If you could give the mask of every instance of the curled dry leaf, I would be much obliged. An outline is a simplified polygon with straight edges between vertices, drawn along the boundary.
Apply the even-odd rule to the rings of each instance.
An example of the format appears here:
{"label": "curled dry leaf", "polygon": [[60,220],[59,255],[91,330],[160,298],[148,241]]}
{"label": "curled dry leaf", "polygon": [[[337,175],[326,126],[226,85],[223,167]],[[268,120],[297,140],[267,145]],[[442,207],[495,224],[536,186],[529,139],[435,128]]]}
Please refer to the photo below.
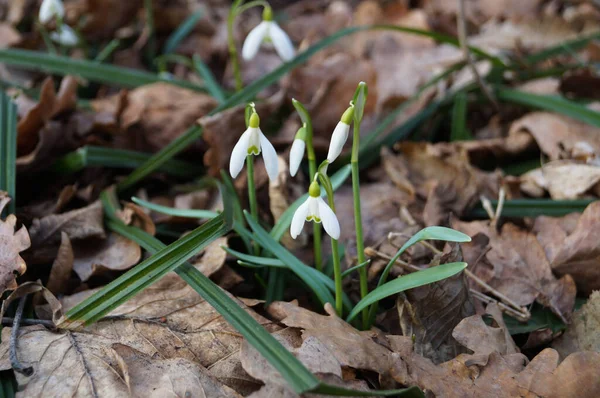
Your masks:
{"label": "curled dry leaf", "polygon": [[46,288],[56,295],[66,293],[68,288],[68,283],[73,269],[74,257],[72,246],[69,237],[65,232],[61,232],[61,242],[55,259],[52,266]]}
{"label": "curled dry leaf", "polygon": [[578,310],[573,313],[573,323],[569,325],[565,333],[552,343],[552,347],[557,350],[563,359],[569,355],[581,351],[591,351],[600,352],[600,333],[597,332],[600,330],[600,291],[595,291],[590,296],[587,302]]}
{"label": "curled dry leaf", "polygon": [[43,312],[38,313],[36,307],[36,314],[41,318],[46,318],[51,320],[55,325],[62,316],[62,306],[59,300],[46,288],[38,281],[36,282],[26,282],[18,286],[2,303],[0,311],[0,317],[2,317],[13,301],[31,294],[40,295],[45,299],[48,304],[44,308]]}
{"label": "curled dry leaf", "polygon": [[563,322],[568,323],[570,319],[575,300],[576,290],[575,283],[570,275],[564,275],[559,281],[553,276],[551,266],[545,255],[543,248],[533,234],[508,223],[503,226],[501,233],[497,233],[494,229],[490,228],[489,223],[480,221],[470,222],[453,221],[452,227],[472,237],[481,234],[489,239],[487,244],[482,245],[479,238],[462,245],[465,258],[471,269],[478,277],[519,305],[524,306],[528,305],[535,301],[550,308]]}
{"label": "curled dry leaf", "polygon": [[[0,295],[7,289],[14,290],[17,286],[16,275],[21,275],[26,271],[27,267],[25,262],[19,253],[27,249],[31,246],[30,237],[24,225],[15,232],[17,218],[11,214],[4,220],[0,220]],[[11,199],[6,192],[0,190],[0,215],[8,203]]]}
{"label": "curled dry leaf", "polygon": [[598,265],[600,258],[600,247],[596,238],[600,224],[600,202],[592,202],[585,210],[581,216],[571,215],[555,219],[548,217],[537,217],[533,230],[544,249],[553,271],[559,275],[571,275],[575,281],[579,290],[584,294],[588,295],[594,290],[600,289],[600,269]]}

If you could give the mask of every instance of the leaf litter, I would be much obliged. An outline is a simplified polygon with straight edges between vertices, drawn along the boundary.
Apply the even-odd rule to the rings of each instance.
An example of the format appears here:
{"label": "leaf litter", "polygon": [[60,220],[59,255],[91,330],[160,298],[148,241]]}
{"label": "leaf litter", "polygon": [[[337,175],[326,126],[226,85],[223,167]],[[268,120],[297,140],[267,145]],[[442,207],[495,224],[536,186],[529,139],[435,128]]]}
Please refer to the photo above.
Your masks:
{"label": "leaf litter", "polygon": [[[361,172],[362,213],[370,283],[373,288],[387,262],[414,233],[427,226],[444,224],[470,235],[473,242],[458,245],[418,244],[406,251],[391,269],[394,277],[458,260],[468,262],[468,272],[385,299],[372,330],[360,330],[338,317],[332,307],[320,308],[288,272],[288,288],[266,306],[260,270],[241,267],[221,246],[239,249],[242,243],[234,234],[219,239],[188,262],[214,281],[322,381],[357,390],[416,386],[437,397],[490,396],[591,397],[600,396],[598,326],[600,280],[597,200],[600,193],[600,153],[594,68],[600,53],[594,40],[538,62],[527,57],[543,50],[598,31],[598,9],[588,2],[467,1],[468,42],[514,67],[499,71],[493,59],[478,60],[474,65],[491,88],[513,87],[527,94],[568,98],[580,112],[591,111],[596,122],[588,123],[569,110],[500,102],[500,113],[476,96],[477,84],[469,67],[460,69],[420,93],[423,84],[464,59],[460,49],[425,37],[386,31],[363,31],[334,43],[258,94],[256,105],[270,140],[283,152],[300,126],[290,100],[292,96],[305,104],[313,119],[316,158],[325,158],[329,137],[359,80],[369,83],[369,94],[361,136],[363,143],[398,106],[405,107],[377,137],[393,137],[382,146],[366,148],[378,160]],[[74,59],[91,59],[114,38],[120,41],[105,63],[144,69],[168,80],[128,89],[101,84],[68,74],[61,78],[2,64],[0,75],[17,103],[17,211],[0,220],[0,290],[5,293],[0,369],[10,370],[11,302],[32,294],[33,325],[20,327],[17,346],[19,360],[35,369],[30,378],[15,372],[20,388],[16,396],[285,396],[297,396],[272,366],[195,291],[172,272],[94,324],[76,330],[62,329],[57,317],[145,258],[142,246],[109,230],[99,192],[122,180],[128,171],[106,163],[61,174],[50,168],[60,158],[86,146],[155,153],[194,127],[202,129],[201,136],[178,157],[180,167],[203,166],[209,178],[181,179],[159,171],[137,186],[136,197],[178,209],[220,210],[214,179],[228,163],[231,150],[244,128],[243,105],[212,114],[219,102],[210,95],[168,83],[172,77],[206,85],[190,66],[190,56],[198,54],[228,97],[235,88],[233,66],[228,58],[226,24],[229,2],[153,2],[153,27],[142,2],[68,1],[65,22],[76,27],[91,48],[58,49]],[[460,14],[457,2],[358,1],[272,3],[299,52],[340,29],[367,24],[391,24],[455,35]],[[262,220],[278,222],[308,184],[306,169],[293,179],[283,174],[273,183],[258,164],[255,177]],[[29,2],[0,3],[0,47],[46,50],[42,34],[25,16],[37,9]],[[129,202],[126,192],[118,218],[168,243],[205,221],[150,212]],[[351,185],[340,187],[336,200],[346,267],[357,265]],[[583,201],[579,213],[503,217],[503,206],[539,198],[540,207],[561,201]],[[269,49],[253,60],[241,62],[243,82],[248,85],[283,64]],[[173,51],[177,57],[165,62],[156,58],[168,37],[190,15],[200,9],[202,17]],[[459,92],[466,94],[465,128],[473,140],[455,140],[454,97]],[[309,231],[298,242],[284,237],[282,243],[308,264],[312,259]],[[253,9],[239,19],[234,34],[238,44],[261,19]],[[396,131],[438,101],[440,107],[404,135]],[[356,272],[344,279],[344,290],[355,303],[360,297]],[[557,318],[560,328],[534,326],[535,311]],[[235,188],[245,208],[247,176],[235,180]],[[286,156],[279,158],[281,173],[287,171]],[[10,197],[1,193],[0,213]],[[516,321],[520,333],[509,333]]]}

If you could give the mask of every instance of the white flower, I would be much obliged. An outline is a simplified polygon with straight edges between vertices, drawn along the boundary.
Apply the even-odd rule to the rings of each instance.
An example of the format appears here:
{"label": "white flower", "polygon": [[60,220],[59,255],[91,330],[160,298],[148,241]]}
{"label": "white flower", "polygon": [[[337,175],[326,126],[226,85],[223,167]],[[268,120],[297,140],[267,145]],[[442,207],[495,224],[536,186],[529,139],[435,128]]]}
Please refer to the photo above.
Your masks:
{"label": "white flower", "polygon": [[332,134],[329,148],[328,152],[327,159],[329,163],[333,163],[341,153],[346,142],[348,137],[350,128],[350,124],[352,120],[354,112],[354,107],[350,106],[344,113],[335,128]]}
{"label": "white flower", "polygon": [[53,19],[54,17],[61,18],[64,16],[64,7],[61,0],[43,0],[39,10],[39,21],[43,24],[47,23]]}
{"label": "white flower", "polygon": [[278,173],[278,159],[275,149],[263,133],[259,127],[259,118],[257,113],[253,113],[250,118],[249,125],[236,144],[233,149],[230,160],[230,173],[233,178],[237,177],[244,165],[247,155],[258,155],[262,152],[265,167],[270,180],[276,180]]}
{"label": "white flower", "polygon": [[271,42],[280,58],[287,61],[293,58],[295,54],[293,43],[287,34],[281,29],[277,23],[272,20],[272,13],[270,8],[265,8],[263,15],[263,21],[250,31],[244,42],[242,49],[242,55],[245,60],[249,60],[254,58],[258,51],[260,46],[263,42]]}
{"label": "white flower", "polygon": [[74,46],[78,44],[79,40],[77,35],[74,30],[67,25],[63,24],[59,31],[51,32],[49,36],[54,41],[60,44],[67,46]]}
{"label": "white flower", "polygon": [[290,174],[292,177],[296,175],[303,158],[305,150],[306,144],[304,140],[300,139],[294,139],[290,152],[290,156],[289,165]]}
{"label": "white flower", "polygon": [[339,239],[340,235],[340,227],[339,222],[335,214],[320,196],[320,189],[317,182],[313,182],[309,189],[309,198],[301,205],[300,205],[294,214],[291,224],[290,231],[291,237],[295,239],[301,232],[306,221],[312,221],[318,223],[322,223],[325,230],[333,239]]}

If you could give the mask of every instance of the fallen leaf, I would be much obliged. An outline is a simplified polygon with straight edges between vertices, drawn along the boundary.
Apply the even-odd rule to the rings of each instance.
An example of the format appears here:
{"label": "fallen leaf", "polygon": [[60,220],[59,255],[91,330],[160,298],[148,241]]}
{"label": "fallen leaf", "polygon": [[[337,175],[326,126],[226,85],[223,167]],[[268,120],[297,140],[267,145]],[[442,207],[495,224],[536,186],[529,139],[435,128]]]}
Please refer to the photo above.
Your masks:
{"label": "fallen leaf", "polygon": [[556,349],[563,359],[569,355],[581,351],[591,351],[600,352],[600,335],[597,330],[600,330],[600,291],[594,291],[590,296],[587,302],[578,310],[573,313],[573,323],[569,325],[563,335],[561,336],[552,343],[552,348]]}
{"label": "fallen leaf", "polygon": [[61,231],[61,243],[51,269],[47,284],[46,285],[49,290],[56,295],[66,293],[68,288],[68,283],[73,269],[74,257],[72,246],[67,233]]}
{"label": "fallen leaf", "polygon": [[[4,220],[0,220],[0,295],[6,290],[14,290],[17,286],[16,275],[21,275],[26,271],[27,267],[25,262],[19,253],[29,248],[31,245],[30,237],[24,225],[15,232],[15,228],[17,220],[15,216],[11,214]],[[7,192],[0,191],[0,215],[10,200]]]}

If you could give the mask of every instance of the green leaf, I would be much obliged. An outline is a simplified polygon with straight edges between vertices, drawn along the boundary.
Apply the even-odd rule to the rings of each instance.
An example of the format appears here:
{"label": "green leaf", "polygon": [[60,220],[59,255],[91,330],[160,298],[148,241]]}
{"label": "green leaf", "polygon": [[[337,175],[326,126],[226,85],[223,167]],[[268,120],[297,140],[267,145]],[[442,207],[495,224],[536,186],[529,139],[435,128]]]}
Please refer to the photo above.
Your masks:
{"label": "green leaf", "polygon": [[341,387],[321,383],[318,387],[312,390],[311,392],[321,394],[336,396],[385,396],[413,398],[424,398],[424,393],[417,387],[411,387],[403,389],[391,390],[379,390],[361,391],[348,389]]}
{"label": "green leaf", "polygon": [[193,54],[193,65],[198,75],[202,77],[208,93],[216,99],[220,103],[225,102],[225,95],[222,88],[216,80],[209,67],[203,62],[201,58],[198,54]]}
{"label": "green leaf", "polygon": [[504,318],[506,325],[511,335],[528,333],[543,329],[551,329],[554,334],[565,329],[568,326],[562,322],[551,310],[536,303],[534,305],[530,312],[532,317],[525,323],[519,321],[512,317],[504,315]]}
{"label": "green leaf", "polygon": [[357,265],[349,268],[347,269],[341,274],[342,278],[342,279],[348,276],[353,272],[358,270],[370,264],[371,260],[370,259],[362,263]]}
{"label": "green leaf", "polygon": [[14,213],[16,200],[16,163],[17,141],[17,108],[13,101],[8,97],[4,91],[0,91],[0,190],[6,191],[12,199],[7,208],[8,213]]}
{"label": "green leaf", "polygon": [[245,212],[247,222],[254,233],[253,237],[263,248],[269,251],[290,268],[304,283],[310,287],[322,304],[329,303],[335,303],[331,290],[327,288],[322,279],[316,277],[312,270],[316,269],[309,267],[303,263],[296,257],[281,245],[254,220],[250,215]]}
{"label": "green leaf", "polygon": [[[190,257],[202,250],[211,242],[228,232],[230,228],[225,221],[224,215],[219,215],[170,245],[159,250],[156,254],[142,262],[76,306],[67,313],[61,326],[73,327],[94,322],[138,293],[159,279],[168,272],[173,270],[182,264]],[[118,227],[122,222],[111,217],[106,224],[112,229]]]}
{"label": "green leaf", "polygon": [[172,216],[189,218],[210,219],[217,217],[219,213],[213,211],[197,209],[179,209],[161,205],[156,204],[146,201],[136,197],[131,197],[131,200],[135,203],[143,207],[147,208],[156,212]]}
{"label": "green leaf", "polygon": [[450,141],[459,141],[472,140],[473,138],[471,134],[467,130],[466,124],[467,116],[467,97],[466,93],[462,92],[457,94],[455,100],[453,108],[452,117],[452,126],[451,130]]}
{"label": "green leaf", "polygon": [[[278,242],[290,225],[294,214],[298,207],[308,199],[308,192],[300,197],[286,209],[270,232],[271,236]],[[351,174],[351,165],[346,165],[336,172],[330,179],[334,190],[337,190]],[[324,190],[321,186],[322,195],[324,195]]]}
{"label": "green leaf", "polygon": [[[146,161],[151,158],[151,154],[128,150],[90,146],[84,146],[73,152],[67,154],[57,160],[51,167],[51,171],[59,173],[75,173],[87,167],[131,168],[138,167]],[[201,165],[197,165],[187,162],[174,159],[170,159],[161,166],[157,171],[162,171],[177,177],[190,177],[201,174],[204,169]]]}
{"label": "green leaf", "polygon": [[514,103],[530,107],[558,113],[589,124],[596,127],[600,127],[600,112],[593,111],[585,106],[572,101],[560,96],[549,96],[533,94],[513,89],[503,88],[497,88],[496,93],[497,98],[502,101]]}
{"label": "green leaf", "polygon": [[203,10],[200,9],[195,12],[187,17],[169,37],[165,43],[163,50],[163,54],[166,54],[174,52],[182,40],[184,40],[192,31],[197,23],[201,18],[203,14]]}
{"label": "green leaf", "polygon": [[364,309],[370,305],[376,303],[385,298],[403,291],[435,282],[439,281],[452,276],[460,272],[467,267],[467,263],[461,262],[444,264],[406,275],[384,284],[378,287],[365,296],[362,300],[358,302],[346,319],[349,322]]}
{"label": "green leaf", "polygon": [[156,170],[193,142],[201,137],[202,133],[202,127],[198,125],[194,125],[183,134],[171,142],[162,150],[153,155],[145,162],[131,173],[128,177],[117,185],[117,190],[121,191],[129,188],[142,179]]}
{"label": "green leaf", "polygon": [[221,246],[223,250],[232,255],[240,260],[250,263],[257,264],[263,266],[271,267],[288,268],[281,260],[273,258],[263,257],[246,254],[235,250],[225,246]]}
{"label": "green leaf", "polygon": [[[519,218],[526,217],[535,217],[543,215],[557,217],[566,215],[575,212],[583,212],[587,206],[598,199],[561,200],[543,199],[516,199],[505,201],[502,210],[502,216]],[[487,214],[480,205],[472,211],[470,216],[480,218],[487,218]],[[492,207],[496,207],[498,202],[495,200],[491,200]]]}
{"label": "green leaf", "polygon": [[354,123],[360,123],[362,120],[366,103],[368,92],[368,88],[365,82],[360,82],[357,88],[353,97],[353,102],[355,107],[354,116]]}
{"label": "green leaf", "polygon": [[[429,37],[440,42],[458,46],[458,42],[455,38],[434,32],[392,25],[370,25],[368,26],[356,26],[343,29],[319,41],[292,59],[261,78],[253,82],[240,91],[230,97],[209,113],[212,115],[232,107],[251,100],[261,91],[277,81],[287,73],[308,61],[313,55],[344,37],[359,32],[367,30],[382,30],[413,34],[421,36]],[[188,137],[196,134],[189,130],[167,146],[152,159],[140,167],[143,172],[134,171],[130,177],[128,177],[126,186],[131,186],[149,174],[164,162],[177,154],[198,137]],[[505,65],[500,59],[474,47],[470,47],[471,52],[480,57],[488,59],[495,65]]]}
{"label": "green leaf", "polygon": [[95,62],[100,63],[105,62],[114,52],[119,47],[121,43],[119,39],[113,39],[100,51],[94,59]]}
{"label": "green leaf", "polygon": [[95,61],[76,59],[34,51],[19,49],[1,49],[0,54],[0,62],[21,67],[25,69],[45,71],[59,75],[76,75],[92,81],[126,87],[135,87],[158,82],[163,82],[198,91],[204,92],[205,88],[189,82],[174,78],[168,78],[148,72],[99,63]]}
{"label": "green leaf", "polygon": [[591,41],[600,39],[600,32],[596,32],[589,35],[584,36],[570,41],[562,42],[554,46],[546,48],[536,53],[530,55],[524,58],[525,63],[530,64],[535,64],[560,55],[567,54],[571,54],[587,46]]}

